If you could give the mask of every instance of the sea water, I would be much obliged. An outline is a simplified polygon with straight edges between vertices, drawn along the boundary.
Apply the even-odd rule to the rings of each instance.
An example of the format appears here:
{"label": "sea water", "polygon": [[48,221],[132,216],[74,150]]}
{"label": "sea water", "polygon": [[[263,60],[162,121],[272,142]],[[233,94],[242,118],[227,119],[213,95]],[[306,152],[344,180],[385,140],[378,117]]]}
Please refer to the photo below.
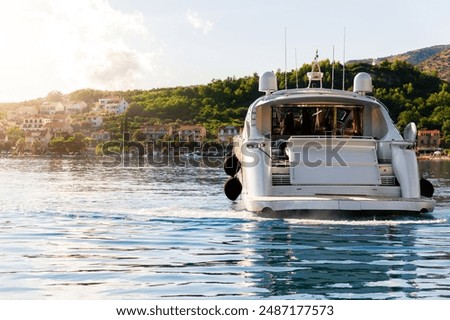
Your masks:
{"label": "sea water", "polygon": [[244,210],[239,200],[231,203],[223,193],[223,185],[227,178],[220,166],[168,165],[147,165],[141,168],[106,165],[97,159],[81,158],[0,158],[0,299],[258,299],[450,299],[450,161],[420,161],[421,174],[434,184],[437,206],[434,214],[417,216],[309,219],[298,217],[288,219],[263,217]]}

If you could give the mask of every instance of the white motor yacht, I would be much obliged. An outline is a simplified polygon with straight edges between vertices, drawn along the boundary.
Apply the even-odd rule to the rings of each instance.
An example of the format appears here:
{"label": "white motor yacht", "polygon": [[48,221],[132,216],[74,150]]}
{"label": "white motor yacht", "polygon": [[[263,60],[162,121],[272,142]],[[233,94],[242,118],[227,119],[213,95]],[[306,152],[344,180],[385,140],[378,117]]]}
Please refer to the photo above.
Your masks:
{"label": "white motor yacht", "polygon": [[309,83],[308,88],[277,90],[276,75],[272,72],[263,73],[259,81],[259,90],[266,93],[249,106],[242,133],[234,139],[233,154],[225,160],[224,169],[230,177],[224,188],[226,194],[232,201],[241,196],[247,210],[258,212],[307,211],[341,211],[387,213],[402,212],[417,213],[432,212],[436,203],[432,198],[434,189],[430,182],[420,177],[416,155],[414,149],[417,131],[415,124],[411,123],[406,127],[402,137],[389,115],[388,109],[378,100],[367,94],[372,92],[372,79],[368,73],[358,73],[354,79],[353,92],[322,88],[322,73],[316,57],[313,63],[312,71],[308,73]]}

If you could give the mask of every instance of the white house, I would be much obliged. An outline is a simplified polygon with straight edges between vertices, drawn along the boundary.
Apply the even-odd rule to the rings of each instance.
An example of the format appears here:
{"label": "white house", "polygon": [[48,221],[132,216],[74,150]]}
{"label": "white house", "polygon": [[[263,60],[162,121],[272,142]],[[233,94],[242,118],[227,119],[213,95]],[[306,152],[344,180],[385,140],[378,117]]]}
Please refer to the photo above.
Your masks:
{"label": "white house", "polygon": [[234,136],[235,136],[239,133],[238,129],[234,126],[223,126],[219,128],[218,133],[218,140],[221,142],[230,142],[232,141]]}
{"label": "white house", "polygon": [[37,116],[29,116],[22,119],[22,129],[26,131],[33,130],[37,130],[42,129],[44,125],[52,121],[49,117]]}
{"label": "white house", "polygon": [[102,98],[104,99],[99,99],[98,103],[98,107],[99,111],[102,111],[106,113],[121,114],[125,112],[129,105],[127,101],[124,100],[126,99],[114,98]]}
{"label": "white house", "polygon": [[55,114],[59,112],[63,112],[66,110],[65,109],[64,105],[60,102],[45,102],[40,106],[39,111],[39,113],[45,115],[51,115]]}

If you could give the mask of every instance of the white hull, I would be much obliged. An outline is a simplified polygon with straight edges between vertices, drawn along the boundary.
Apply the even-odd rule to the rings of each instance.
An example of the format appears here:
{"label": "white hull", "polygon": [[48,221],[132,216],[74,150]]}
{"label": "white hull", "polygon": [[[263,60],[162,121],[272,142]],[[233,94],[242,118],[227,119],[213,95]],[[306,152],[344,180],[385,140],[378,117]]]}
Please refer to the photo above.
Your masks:
{"label": "white hull", "polygon": [[433,211],[435,203],[434,200],[424,198],[414,199],[392,198],[386,198],[363,196],[257,196],[253,197],[243,197],[246,208],[251,211],[257,212],[276,211],[274,212],[291,211],[307,212],[314,211],[331,211],[335,212],[354,211],[388,213],[399,213],[408,212],[412,213],[427,212]]}

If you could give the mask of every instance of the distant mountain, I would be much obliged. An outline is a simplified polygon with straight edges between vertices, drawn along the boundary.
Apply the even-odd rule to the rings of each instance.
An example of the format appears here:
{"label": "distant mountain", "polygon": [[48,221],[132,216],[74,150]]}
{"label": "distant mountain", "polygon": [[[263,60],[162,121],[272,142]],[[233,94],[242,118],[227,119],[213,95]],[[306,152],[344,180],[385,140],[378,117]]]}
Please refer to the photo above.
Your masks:
{"label": "distant mountain", "polygon": [[436,72],[438,77],[450,83],[450,45],[437,45],[435,46],[409,51],[408,52],[375,59],[365,59],[348,61],[348,63],[379,63],[386,60],[391,61],[398,60],[407,62],[418,67],[420,70],[430,72]]}
{"label": "distant mountain", "polygon": [[448,49],[443,50],[429,58],[419,63],[418,66],[421,70],[431,72],[437,72],[438,77],[450,83],[450,48],[446,48]]}

